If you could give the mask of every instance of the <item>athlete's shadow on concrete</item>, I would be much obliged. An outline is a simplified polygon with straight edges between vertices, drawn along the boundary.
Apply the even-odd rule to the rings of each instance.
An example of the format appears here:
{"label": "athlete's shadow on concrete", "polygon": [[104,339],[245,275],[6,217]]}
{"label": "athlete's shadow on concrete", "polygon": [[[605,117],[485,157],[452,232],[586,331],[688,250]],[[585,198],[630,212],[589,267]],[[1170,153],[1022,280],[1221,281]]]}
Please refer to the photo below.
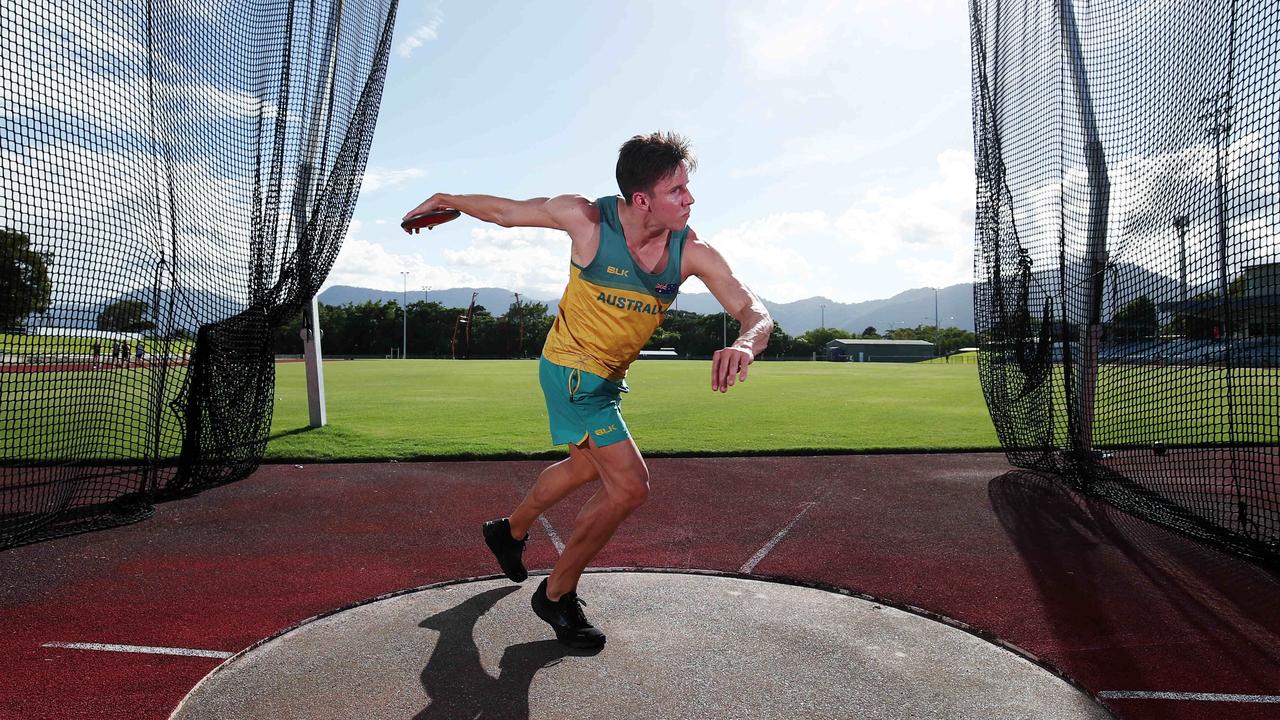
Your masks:
{"label": "athlete's shadow on concrete", "polygon": [[436,614],[420,623],[420,627],[436,630],[440,633],[433,652],[421,675],[421,681],[431,704],[416,715],[414,720],[440,720],[462,718],[525,720],[529,719],[529,692],[535,673],[571,655],[595,655],[598,651],[573,650],[551,639],[507,646],[499,663],[499,675],[493,678],[483,667],[474,637],[474,629],[479,619],[500,600],[519,588],[509,586],[497,588],[475,595],[455,607]]}

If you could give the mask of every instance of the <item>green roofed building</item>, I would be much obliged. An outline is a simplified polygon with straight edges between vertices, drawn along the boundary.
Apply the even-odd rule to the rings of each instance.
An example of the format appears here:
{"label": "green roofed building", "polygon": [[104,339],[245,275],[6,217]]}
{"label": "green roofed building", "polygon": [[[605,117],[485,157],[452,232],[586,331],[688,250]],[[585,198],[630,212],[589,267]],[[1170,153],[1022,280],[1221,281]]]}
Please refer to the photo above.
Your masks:
{"label": "green roofed building", "polygon": [[833,361],[872,362],[916,362],[934,358],[934,345],[930,342],[919,340],[834,339],[826,344],[826,359]]}

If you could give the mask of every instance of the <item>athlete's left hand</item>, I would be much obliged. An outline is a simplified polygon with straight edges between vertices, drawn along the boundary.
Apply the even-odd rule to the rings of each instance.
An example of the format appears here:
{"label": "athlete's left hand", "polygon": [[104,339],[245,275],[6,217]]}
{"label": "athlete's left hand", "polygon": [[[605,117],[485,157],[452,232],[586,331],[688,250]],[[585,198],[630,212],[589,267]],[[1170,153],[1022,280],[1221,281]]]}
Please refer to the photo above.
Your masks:
{"label": "athlete's left hand", "polygon": [[717,351],[713,354],[712,373],[712,391],[726,392],[735,382],[735,374],[738,381],[746,381],[749,365],[753,362],[754,356],[750,351],[739,347],[730,346]]}

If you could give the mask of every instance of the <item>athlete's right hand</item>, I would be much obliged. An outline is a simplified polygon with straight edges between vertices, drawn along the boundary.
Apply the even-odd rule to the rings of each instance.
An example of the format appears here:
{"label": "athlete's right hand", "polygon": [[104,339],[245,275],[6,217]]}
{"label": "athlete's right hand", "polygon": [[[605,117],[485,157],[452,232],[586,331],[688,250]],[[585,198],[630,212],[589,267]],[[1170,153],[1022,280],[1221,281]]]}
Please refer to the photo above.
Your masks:
{"label": "athlete's right hand", "polygon": [[716,351],[713,355],[712,364],[712,390],[724,393],[735,383],[735,375],[739,382],[745,382],[748,374],[748,366],[753,362],[754,357],[750,351],[743,348],[732,345]]}
{"label": "athlete's right hand", "polygon": [[445,201],[442,193],[436,193],[405,214],[401,221],[406,220],[410,217],[419,214],[451,207]]}

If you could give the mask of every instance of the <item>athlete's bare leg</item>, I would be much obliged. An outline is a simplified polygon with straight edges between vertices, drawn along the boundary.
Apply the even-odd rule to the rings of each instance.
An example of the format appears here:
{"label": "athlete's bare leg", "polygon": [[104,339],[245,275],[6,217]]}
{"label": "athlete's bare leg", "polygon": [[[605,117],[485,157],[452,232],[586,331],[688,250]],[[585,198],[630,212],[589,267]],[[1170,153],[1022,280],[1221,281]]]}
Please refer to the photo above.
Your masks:
{"label": "athlete's bare leg", "polygon": [[582,485],[599,477],[596,467],[586,456],[571,445],[569,458],[556,463],[543,470],[533,487],[509,518],[513,538],[519,540],[524,538],[532,525],[541,514]]}
{"label": "athlete's bare leg", "polygon": [[547,582],[547,598],[556,601],[565,593],[576,589],[579,578],[586,567],[610,539],[622,521],[647,500],[649,489],[647,466],[633,440],[629,439],[600,448],[592,442],[580,447],[570,446],[571,460],[581,455],[594,466],[603,485],[581,509],[575,521],[572,533]]}

